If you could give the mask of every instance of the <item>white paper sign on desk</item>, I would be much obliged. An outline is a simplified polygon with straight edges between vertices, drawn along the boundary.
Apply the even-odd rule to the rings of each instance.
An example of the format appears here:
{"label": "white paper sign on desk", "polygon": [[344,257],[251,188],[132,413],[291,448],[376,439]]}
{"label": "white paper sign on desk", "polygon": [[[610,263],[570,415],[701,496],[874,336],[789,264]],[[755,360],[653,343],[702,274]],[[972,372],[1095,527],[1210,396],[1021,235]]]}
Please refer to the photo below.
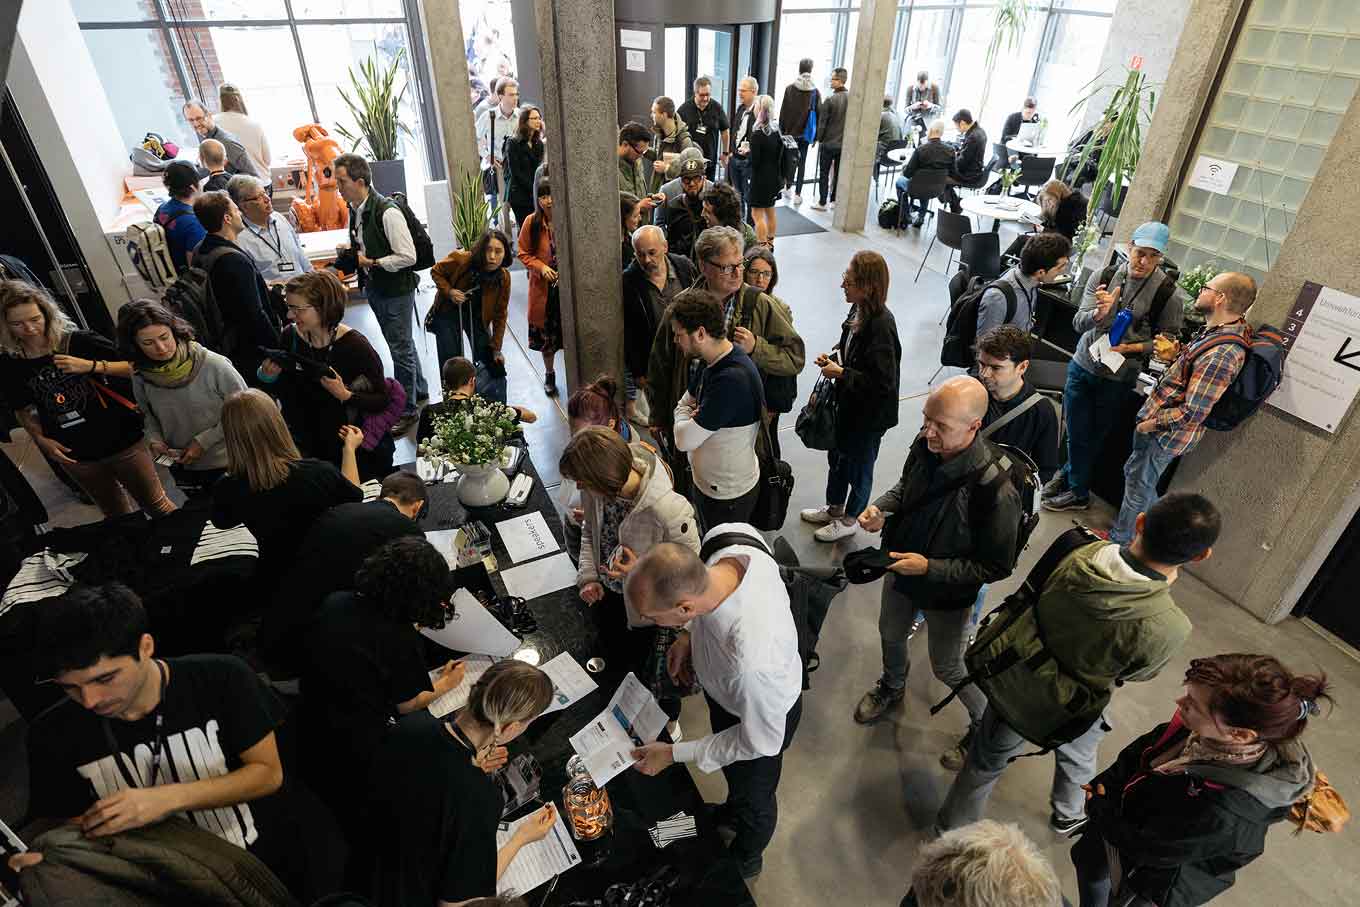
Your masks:
{"label": "white paper sign on desk", "polygon": [[496,523],[496,528],[513,562],[518,563],[557,551],[560,547],[540,511],[529,514]]}
{"label": "white paper sign on desk", "polygon": [[630,672],[625,677],[606,709],[569,740],[573,748],[581,756],[595,784],[600,788],[634,763],[631,750],[656,740],[666,723],[666,717],[649,690]]}
{"label": "white paper sign on desk", "polygon": [[437,630],[425,628],[420,632],[435,642],[455,651],[503,657],[508,656],[520,647],[521,642],[492,615],[466,590],[460,589],[455,593],[454,602],[455,616],[446,622],[444,627]]}
{"label": "white paper sign on desk", "polygon": [[542,595],[575,585],[578,571],[566,553],[560,553],[502,571],[501,576],[509,595],[521,597],[528,601]]}
{"label": "white paper sign on desk", "polygon": [[[580,864],[581,857],[564,822],[562,810],[558,807],[553,829],[545,838],[522,847],[497,883],[497,895],[505,895],[512,892],[524,895],[558,875]],[[500,825],[497,832],[497,850],[509,843],[517,828],[537,815],[536,811],[514,822]]]}
{"label": "white paper sign on desk", "polygon": [[[496,660],[484,655],[470,655],[462,660],[464,667],[464,678],[458,686],[434,699],[426,708],[434,717],[441,718],[464,706],[467,702],[472,687]],[[431,671],[430,675],[432,683],[438,676],[438,671]]]}
{"label": "white paper sign on desk", "polygon": [[563,652],[539,667],[552,680],[554,687],[554,695],[552,701],[542,714],[547,714],[567,708],[598,688],[597,684],[575,659],[568,652]]}
{"label": "white paper sign on desk", "polygon": [[1113,350],[1108,334],[1102,334],[1097,340],[1092,343],[1089,349],[1091,356],[1102,363],[1113,372],[1117,372],[1125,361],[1125,356]]}

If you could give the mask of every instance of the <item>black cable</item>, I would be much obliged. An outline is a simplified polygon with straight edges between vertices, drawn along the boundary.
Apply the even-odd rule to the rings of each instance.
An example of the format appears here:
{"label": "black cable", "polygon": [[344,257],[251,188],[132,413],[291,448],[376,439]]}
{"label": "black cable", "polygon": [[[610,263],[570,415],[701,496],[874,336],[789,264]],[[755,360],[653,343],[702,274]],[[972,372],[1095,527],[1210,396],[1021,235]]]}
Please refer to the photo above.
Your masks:
{"label": "black cable", "polygon": [[194,45],[198,51],[199,57],[205,69],[207,68],[206,55],[199,40],[196,29],[187,27],[183,23],[183,14],[175,10],[174,0],[167,0],[167,7],[192,77],[197,98],[200,103],[206,104],[199,67],[195,65],[194,60],[183,34],[186,29],[191,33]]}

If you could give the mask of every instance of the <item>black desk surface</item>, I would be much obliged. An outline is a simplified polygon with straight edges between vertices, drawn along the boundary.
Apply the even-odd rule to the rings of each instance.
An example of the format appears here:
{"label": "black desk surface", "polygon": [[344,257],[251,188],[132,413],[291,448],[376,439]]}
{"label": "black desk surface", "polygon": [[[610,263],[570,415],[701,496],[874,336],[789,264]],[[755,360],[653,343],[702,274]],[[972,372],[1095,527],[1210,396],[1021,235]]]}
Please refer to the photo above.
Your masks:
{"label": "black desk surface", "polygon": [[[546,885],[529,894],[528,900],[537,907],[602,897],[607,887],[616,882],[634,882],[669,864],[681,873],[672,897],[673,907],[742,907],[755,904],[734,862],[727,854],[702,810],[703,800],[684,766],[675,765],[655,778],[629,769],[606,785],[616,817],[613,831],[600,842],[576,842],[585,863],[604,855],[599,866],[580,865],[561,876],[550,898],[541,905]],[[561,805],[561,791],[566,782],[565,763],[574,754],[568,738],[602,711],[623,677],[606,665],[606,671],[593,676],[600,688],[565,710],[537,719],[519,741],[510,744],[511,753],[531,751],[543,770],[541,797]],[[454,483],[429,486],[430,508],[421,526],[427,530],[448,529],[469,519],[480,520],[492,532],[493,548],[500,570],[514,565],[493,526],[496,522],[539,510],[565,551],[560,519],[527,454],[520,469],[535,478],[534,489],[524,506],[465,509],[457,500]],[[566,650],[581,664],[600,653],[598,636],[573,586],[529,601],[539,629],[522,640],[540,651],[540,665]],[[645,829],[681,810],[695,817],[699,833],[696,838],[675,842],[663,850],[655,849]],[[506,592],[498,573],[491,578],[498,595]]]}

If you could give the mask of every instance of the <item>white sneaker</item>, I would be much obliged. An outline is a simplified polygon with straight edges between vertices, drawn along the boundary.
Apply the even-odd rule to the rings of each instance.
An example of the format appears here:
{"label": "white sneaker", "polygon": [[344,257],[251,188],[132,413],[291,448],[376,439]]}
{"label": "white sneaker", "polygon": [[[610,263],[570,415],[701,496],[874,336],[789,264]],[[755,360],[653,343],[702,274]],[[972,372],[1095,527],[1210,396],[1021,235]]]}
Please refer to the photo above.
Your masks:
{"label": "white sneaker", "polygon": [[819,202],[818,203],[814,203],[811,207],[812,210],[819,211],[826,211],[828,207],[824,204]]}
{"label": "white sneaker", "polygon": [[836,202],[837,201],[834,200],[830,201],[829,205],[832,209],[836,207]]}
{"label": "white sneaker", "polygon": [[837,519],[815,531],[814,536],[818,541],[831,542],[854,535],[858,526],[854,522],[847,524]]}
{"label": "white sneaker", "polygon": [[800,519],[805,522],[820,526],[826,525],[838,517],[832,514],[829,506],[823,506],[821,507],[804,509],[800,511]]}
{"label": "white sneaker", "polygon": [[803,201],[801,194],[794,194],[792,200],[794,205],[801,205]]}

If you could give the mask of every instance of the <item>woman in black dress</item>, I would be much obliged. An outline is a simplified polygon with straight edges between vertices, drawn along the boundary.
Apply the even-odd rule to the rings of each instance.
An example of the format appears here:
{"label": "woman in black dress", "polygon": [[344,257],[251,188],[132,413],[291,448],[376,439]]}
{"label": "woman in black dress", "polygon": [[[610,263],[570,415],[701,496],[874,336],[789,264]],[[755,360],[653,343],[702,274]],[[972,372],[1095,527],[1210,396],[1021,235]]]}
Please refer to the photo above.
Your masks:
{"label": "woman in black dress", "polygon": [[772,247],[776,229],[775,202],[783,186],[782,161],[784,146],[775,117],[773,97],[761,94],[755,102],[756,122],[747,139],[750,147],[751,181],[749,191],[749,203],[758,243]]}
{"label": "woman in black dress", "polygon": [[346,290],[332,270],[317,270],[292,277],[285,286],[289,325],[281,334],[280,347],[296,359],[286,364],[266,358],[257,371],[257,377],[277,394],[293,439],[303,454],[340,466],[342,453],[341,426],[353,426],[364,432],[364,440],[355,452],[360,479],[382,478],[391,472],[395,443],[388,431],[400,413],[400,405],[394,407],[389,385],[384,378],[381,360],[362,333],[340,323],[345,311]]}
{"label": "woman in black dress", "polygon": [[541,111],[534,106],[526,106],[521,109],[516,130],[506,141],[507,179],[507,197],[517,225],[522,226],[534,208],[534,173],[544,159],[543,122]]}

